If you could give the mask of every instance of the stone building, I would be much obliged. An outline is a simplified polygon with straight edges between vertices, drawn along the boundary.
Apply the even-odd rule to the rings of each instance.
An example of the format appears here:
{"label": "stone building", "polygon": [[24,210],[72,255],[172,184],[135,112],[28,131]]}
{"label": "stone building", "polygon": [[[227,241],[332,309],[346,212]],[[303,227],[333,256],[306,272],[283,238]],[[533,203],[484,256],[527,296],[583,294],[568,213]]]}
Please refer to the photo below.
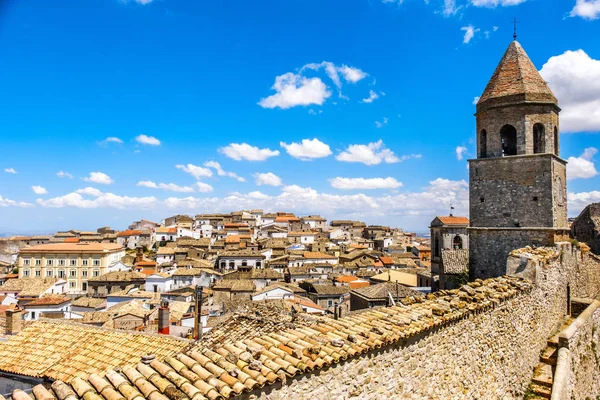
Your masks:
{"label": "stone building", "polygon": [[442,250],[449,249],[459,250],[469,248],[468,235],[467,229],[469,225],[468,217],[448,215],[450,216],[436,216],[430,224],[431,250],[431,269],[433,273],[439,273],[441,262],[441,256]]}
{"label": "stone building", "polygon": [[593,253],[600,255],[600,203],[595,203],[587,206],[575,220],[571,226],[571,233],[574,238],[581,242],[585,242],[591,249]]}
{"label": "stone building", "polygon": [[565,239],[567,234],[566,161],[560,158],[558,101],[519,43],[515,40],[510,44],[478,102],[476,108],[477,142],[477,159],[469,160],[470,182],[470,219],[469,238],[471,278],[486,278],[506,274],[506,259],[511,250],[529,245],[544,246]]}

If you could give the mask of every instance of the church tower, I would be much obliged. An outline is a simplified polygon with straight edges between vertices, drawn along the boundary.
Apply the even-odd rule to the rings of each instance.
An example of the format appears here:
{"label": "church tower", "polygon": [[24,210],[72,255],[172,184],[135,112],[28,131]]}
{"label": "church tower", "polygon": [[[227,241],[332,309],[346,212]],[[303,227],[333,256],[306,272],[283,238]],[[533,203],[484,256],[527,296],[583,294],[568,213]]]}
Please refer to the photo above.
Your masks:
{"label": "church tower", "polygon": [[519,43],[515,40],[509,46],[476,105],[477,159],[469,160],[470,184],[470,253],[469,257],[471,278],[487,278],[516,272],[507,270],[507,256],[512,250],[529,245],[553,245],[555,241],[563,240],[568,233],[566,193],[566,161],[560,158],[558,101]]}

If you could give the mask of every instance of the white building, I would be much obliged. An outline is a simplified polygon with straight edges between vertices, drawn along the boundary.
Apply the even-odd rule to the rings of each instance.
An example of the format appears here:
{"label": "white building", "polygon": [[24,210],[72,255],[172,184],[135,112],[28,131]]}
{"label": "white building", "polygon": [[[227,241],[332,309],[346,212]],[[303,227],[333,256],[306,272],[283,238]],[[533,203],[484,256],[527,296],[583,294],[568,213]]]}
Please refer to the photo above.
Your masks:
{"label": "white building", "polygon": [[124,247],[131,249],[135,249],[138,247],[151,247],[152,244],[151,239],[151,235],[150,231],[132,230],[128,230],[117,233],[117,244]]}
{"label": "white building", "polygon": [[152,292],[157,292],[161,293],[170,291],[173,287],[173,279],[171,275],[164,273],[158,273],[158,272],[151,275],[146,276],[145,291]]}
{"label": "white building", "polygon": [[214,283],[222,279],[222,274],[216,271],[202,268],[179,268],[172,274],[173,282],[172,290],[188,286],[194,286],[198,285],[204,287],[209,287]]}
{"label": "white building", "polygon": [[242,269],[264,268],[265,260],[265,255],[251,251],[224,251],[217,257],[217,268],[228,271]]}
{"label": "white building", "polygon": [[53,318],[63,318],[68,319],[71,306],[71,298],[61,295],[51,295],[38,298],[23,305],[24,313],[24,320],[36,320],[42,316]]}
{"label": "white building", "polygon": [[106,273],[109,267],[119,262],[125,254],[125,249],[120,245],[113,243],[53,243],[21,249],[17,264],[19,268],[19,277],[42,277],[63,279],[67,281],[67,292],[72,293],[87,293],[88,279],[98,277]]}
{"label": "white building", "polygon": [[272,285],[252,296],[252,300],[254,301],[275,300],[279,300],[289,298],[294,298],[294,292],[290,289],[283,286]]}

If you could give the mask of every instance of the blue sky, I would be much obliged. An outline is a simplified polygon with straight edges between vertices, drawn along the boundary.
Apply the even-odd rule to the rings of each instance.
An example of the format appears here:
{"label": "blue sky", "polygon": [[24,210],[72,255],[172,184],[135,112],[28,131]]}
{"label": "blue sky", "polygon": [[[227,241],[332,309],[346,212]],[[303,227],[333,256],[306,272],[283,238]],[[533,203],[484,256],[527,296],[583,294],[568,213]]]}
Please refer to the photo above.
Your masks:
{"label": "blue sky", "polygon": [[518,17],[518,39],[557,96],[561,107],[562,157],[570,160],[568,185],[570,214],[576,215],[587,202],[600,201],[600,180],[595,164],[600,137],[600,0],[274,0],[270,1],[92,0],[7,0],[0,7],[0,231],[52,231],[58,229],[94,229],[105,224],[121,229],[139,217],[158,220],[175,213],[197,213],[252,208],[322,214],[329,218],[351,218],[424,231],[435,214],[447,214],[451,202],[462,215],[467,213],[467,159],[475,154],[475,97],[480,95],[512,37],[512,18]]}

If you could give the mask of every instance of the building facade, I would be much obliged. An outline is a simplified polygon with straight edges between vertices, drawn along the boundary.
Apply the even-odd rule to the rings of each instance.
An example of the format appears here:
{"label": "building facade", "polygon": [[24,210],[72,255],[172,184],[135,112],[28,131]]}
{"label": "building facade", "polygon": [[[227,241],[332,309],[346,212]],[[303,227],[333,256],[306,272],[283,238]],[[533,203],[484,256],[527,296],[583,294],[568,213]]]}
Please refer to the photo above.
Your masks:
{"label": "building facade", "polygon": [[125,250],[121,245],[110,243],[55,243],[36,246],[20,250],[17,262],[20,278],[27,277],[42,277],[57,278],[67,280],[67,293],[83,293],[88,291],[88,280],[103,275],[111,265],[118,263],[125,254]]}
{"label": "building facade", "polygon": [[478,102],[476,108],[477,142],[477,159],[469,160],[470,192],[469,264],[471,278],[487,278],[506,274],[506,259],[511,250],[529,245],[545,246],[567,238],[566,161],[560,158],[558,101],[519,43],[515,40],[509,46]]}

